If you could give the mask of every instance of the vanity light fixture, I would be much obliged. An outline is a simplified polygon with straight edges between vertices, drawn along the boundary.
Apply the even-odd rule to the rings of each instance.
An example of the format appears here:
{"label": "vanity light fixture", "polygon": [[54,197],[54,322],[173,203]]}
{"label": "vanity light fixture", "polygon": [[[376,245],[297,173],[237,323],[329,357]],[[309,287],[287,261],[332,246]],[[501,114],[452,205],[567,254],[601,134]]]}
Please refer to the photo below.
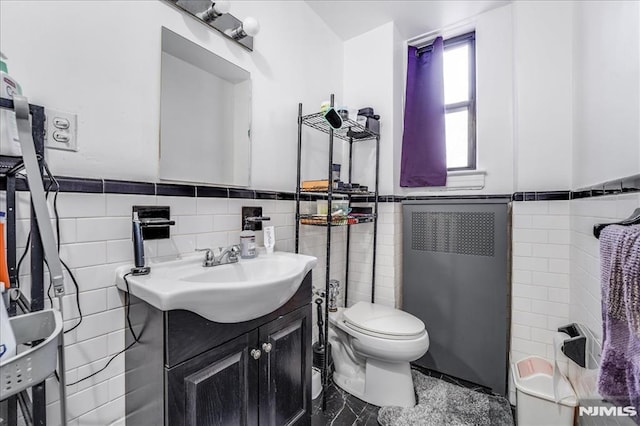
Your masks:
{"label": "vanity light fixture", "polygon": [[219,32],[225,37],[237,43],[247,49],[253,51],[253,36],[259,32],[260,26],[257,19],[249,17],[242,21],[234,16],[230,12],[231,6],[230,1],[224,0],[163,0],[163,3],[168,4],[189,15],[206,26]]}
{"label": "vanity light fixture", "polygon": [[212,22],[221,16],[230,12],[230,1],[218,1],[216,2],[212,2],[209,8],[203,12],[195,15],[204,21],[208,23]]}
{"label": "vanity light fixture", "polygon": [[260,29],[260,25],[256,18],[250,17],[246,17],[239,26],[229,32],[229,36],[235,40],[239,40],[244,38],[248,36],[253,36],[257,35]]}

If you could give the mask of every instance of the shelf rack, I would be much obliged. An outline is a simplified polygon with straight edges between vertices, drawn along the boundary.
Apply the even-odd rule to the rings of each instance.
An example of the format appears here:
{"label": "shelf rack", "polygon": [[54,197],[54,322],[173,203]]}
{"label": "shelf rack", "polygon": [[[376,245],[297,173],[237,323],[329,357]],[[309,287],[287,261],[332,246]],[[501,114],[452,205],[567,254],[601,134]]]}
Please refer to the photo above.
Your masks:
{"label": "shelf rack", "polygon": [[334,137],[351,143],[356,142],[372,140],[379,138],[379,135],[367,129],[355,121],[348,119],[343,119],[343,124],[341,128],[335,129],[330,126],[324,118],[323,113],[319,112],[301,117],[302,121],[304,125],[315,129]]}
{"label": "shelf rack", "polygon": [[[380,138],[379,134],[372,132],[355,121],[344,118],[342,128],[334,129],[328,124],[321,112],[306,115],[302,115],[302,102],[298,109],[298,136],[297,159],[295,246],[295,252],[299,253],[299,240],[300,226],[326,226],[326,254],[325,295],[329,295],[329,286],[331,267],[331,231],[337,226],[346,226],[346,244],[345,269],[346,279],[344,285],[344,302],[346,307],[348,296],[349,266],[349,251],[351,236],[351,226],[363,223],[373,223],[373,248],[371,291],[371,303],[375,298],[375,281],[379,183],[380,143]],[[375,165],[375,180],[374,191],[347,191],[334,189],[330,183],[326,191],[318,192],[301,190],[302,130],[305,125],[329,135],[327,179],[332,184],[332,173],[334,138],[349,142],[349,167],[348,182],[351,183],[353,166],[353,143],[375,141],[376,160]],[[372,197],[374,206],[372,214],[359,216],[355,219],[355,223],[349,223],[348,217],[334,223],[334,219],[331,214],[332,208],[331,204],[334,197],[342,199],[347,198],[350,206],[354,196],[358,199]],[[326,216],[300,214],[300,203],[303,196],[309,199],[326,199],[328,207]],[[328,356],[325,356],[321,377],[323,390],[322,409],[326,410],[326,392],[329,381],[328,372]],[[328,303],[324,305],[324,336],[328,336],[329,318]],[[334,94],[330,95],[330,107],[334,107]]]}
{"label": "shelf rack", "polygon": [[[374,197],[376,192],[360,191],[353,191],[337,190],[333,189],[332,196],[338,198],[346,198],[350,196],[367,197]],[[326,199],[328,195],[328,191],[311,191],[307,190],[302,192],[301,190],[300,195],[306,195],[314,197],[318,197]]]}
{"label": "shelf rack", "polygon": [[[17,278],[16,201],[18,174],[24,167],[22,157],[8,156],[0,156],[0,190],[6,191],[6,213],[7,261],[11,289],[18,289]],[[30,247],[31,255],[31,289],[29,302],[21,293],[11,290],[20,296],[16,299],[11,297],[8,309],[9,316],[15,316],[19,307],[22,313],[41,311],[44,309],[45,298],[44,285],[44,254],[38,226],[32,206],[31,211],[30,229],[31,233]],[[31,398],[26,390],[15,396],[10,397],[0,403],[0,416],[7,420],[7,424],[12,425],[17,424],[17,407],[20,406],[26,424],[46,425],[46,412],[45,381],[31,387]],[[43,169],[45,126],[45,108],[37,105],[29,105],[32,125],[32,134],[40,166],[40,172],[42,176]],[[0,109],[14,110],[13,101],[5,98],[0,98]],[[20,185],[24,182],[19,179]]]}
{"label": "shelf rack", "polygon": [[[354,225],[374,222],[375,217],[372,213],[371,215],[359,215],[355,217],[339,216],[332,217],[330,222],[332,227],[341,226]],[[325,226],[329,223],[325,215],[309,214],[300,214],[299,219],[301,225]]]}

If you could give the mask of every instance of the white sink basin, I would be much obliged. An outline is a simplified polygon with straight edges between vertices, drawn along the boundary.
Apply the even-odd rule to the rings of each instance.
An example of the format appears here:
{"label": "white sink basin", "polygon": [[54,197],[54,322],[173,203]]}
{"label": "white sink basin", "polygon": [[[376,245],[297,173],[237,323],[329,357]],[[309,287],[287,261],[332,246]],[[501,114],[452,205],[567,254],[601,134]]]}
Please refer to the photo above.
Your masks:
{"label": "white sink basin", "polygon": [[[223,323],[233,323],[251,320],[272,312],[282,306],[295,294],[307,273],[316,265],[317,261],[315,257],[283,252],[277,252],[272,254],[262,255],[254,259],[240,259],[239,263],[207,267],[202,266],[203,256],[199,255],[180,260],[151,265],[151,274],[140,276],[127,275],[130,293],[157,308],[164,311],[179,309],[189,310],[212,321]],[[116,269],[116,284],[119,289],[127,292],[127,287],[123,277],[131,270],[130,265]]]}

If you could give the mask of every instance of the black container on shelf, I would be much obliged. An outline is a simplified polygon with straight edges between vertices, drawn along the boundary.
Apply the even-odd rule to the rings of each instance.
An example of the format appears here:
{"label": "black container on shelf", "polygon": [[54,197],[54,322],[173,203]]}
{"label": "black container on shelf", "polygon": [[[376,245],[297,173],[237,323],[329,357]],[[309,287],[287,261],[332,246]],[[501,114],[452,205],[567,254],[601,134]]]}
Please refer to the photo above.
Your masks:
{"label": "black container on shelf", "polygon": [[371,107],[366,107],[358,110],[358,117],[365,117],[366,119],[365,124],[365,128],[370,131],[376,134],[379,134],[379,122],[380,116],[374,113],[374,109]]}
{"label": "black container on shelf", "polygon": [[366,138],[371,136],[371,133],[375,134],[379,134],[379,123],[380,115],[374,114],[374,110],[370,107],[358,109],[357,119],[356,122],[369,131],[365,132],[356,131],[349,129],[346,136],[356,139],[361,139]]}

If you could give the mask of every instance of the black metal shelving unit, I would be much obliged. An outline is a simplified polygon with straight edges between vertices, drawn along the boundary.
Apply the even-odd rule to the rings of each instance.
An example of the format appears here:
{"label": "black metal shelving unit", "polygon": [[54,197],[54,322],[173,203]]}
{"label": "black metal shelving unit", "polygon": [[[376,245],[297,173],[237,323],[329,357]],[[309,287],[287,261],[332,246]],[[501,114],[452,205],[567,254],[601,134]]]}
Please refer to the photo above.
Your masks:
{"label": "black metal shelving unit", "polygon": [[[331,231],[337,226],[346,226],[346,258],[344,294],[345,307],[347,303],[349,274],[349,250],[351,237],[350,226],[362,223],[373,223],[373,248],[371,291],[371,302],[375,302],[375,282],[379,181],[379,166],[380,136],[352,120],[343,120],[342,128],[334,129],[329,125],[321,112],[306,115],[302,115],[302,102],[298,109],[298,142],[297,165],[296,204],[295,251],[299,253],[299,238],[300,226],[326,226],[326,256],[325,295],[329,295],[329,286],[331,267]],[[334,142],[335,138],[349,143],[349,168],[348,183],[351,183],[353,166],[353,144],[376,141],[375,184],[373,192],[334,190],[332,183],[332,171]],[[302,132],[303,125],[327,134],[329,138],[328,154],[328,187],[326,191],[316,192],[302,191],[301,184]],[[352,220],[342,218],[337,221],[333,220],[331,213],[332,209],[332,202],[334,198],[348,199],[350,207],[352,202],[360,202],[373,200],[373,207],[372,214],[361,216]],[[306,215],[300,213],[300,203],[303,197],[327,200],[327,213],[326,218],[320,218],[316,215]],[[326,410],[326,390],[329,382],[328,373],[328,356],[325,356],[322,374],[323,397],[322,406]],[[328,337],[329,316],[328,303],[325,303],[324,317],[324,335]],[[330,95],[330,106],[334,108],[334,95]]]}
{"label": "black metal shelving unit", "polygon": [[[18,182],[22,189],[27,189],[26,181],[19,179],[18,175],[24,168],[22,157],[6,156],[0,156],[0,190],[6,191],[6,213],[7,261],[11,292],[18,295],[10,298],[8,309],[9,315],[14,316],[18,314],[18,309],[22,313],[39,311],[44,309],[45,296],[44,285],[44,254],[38,226],[32,204],[30,222],[31,280],[30,301],[19,291],[18,284],[16,225],[16,192]],[[26,391],[0,402],[0,413],[9,425],[17,425],[17,409],[19,404],[26,425],[46,425],[46,411],[45,382],[32,386],[31,391],[31,398]],[[31,118],[33,139],[40,166],[41,176],[43,171],[45,129],[45,107],[29,104]],[[0,108],[14,110],[13,101],[0,97]]]}

